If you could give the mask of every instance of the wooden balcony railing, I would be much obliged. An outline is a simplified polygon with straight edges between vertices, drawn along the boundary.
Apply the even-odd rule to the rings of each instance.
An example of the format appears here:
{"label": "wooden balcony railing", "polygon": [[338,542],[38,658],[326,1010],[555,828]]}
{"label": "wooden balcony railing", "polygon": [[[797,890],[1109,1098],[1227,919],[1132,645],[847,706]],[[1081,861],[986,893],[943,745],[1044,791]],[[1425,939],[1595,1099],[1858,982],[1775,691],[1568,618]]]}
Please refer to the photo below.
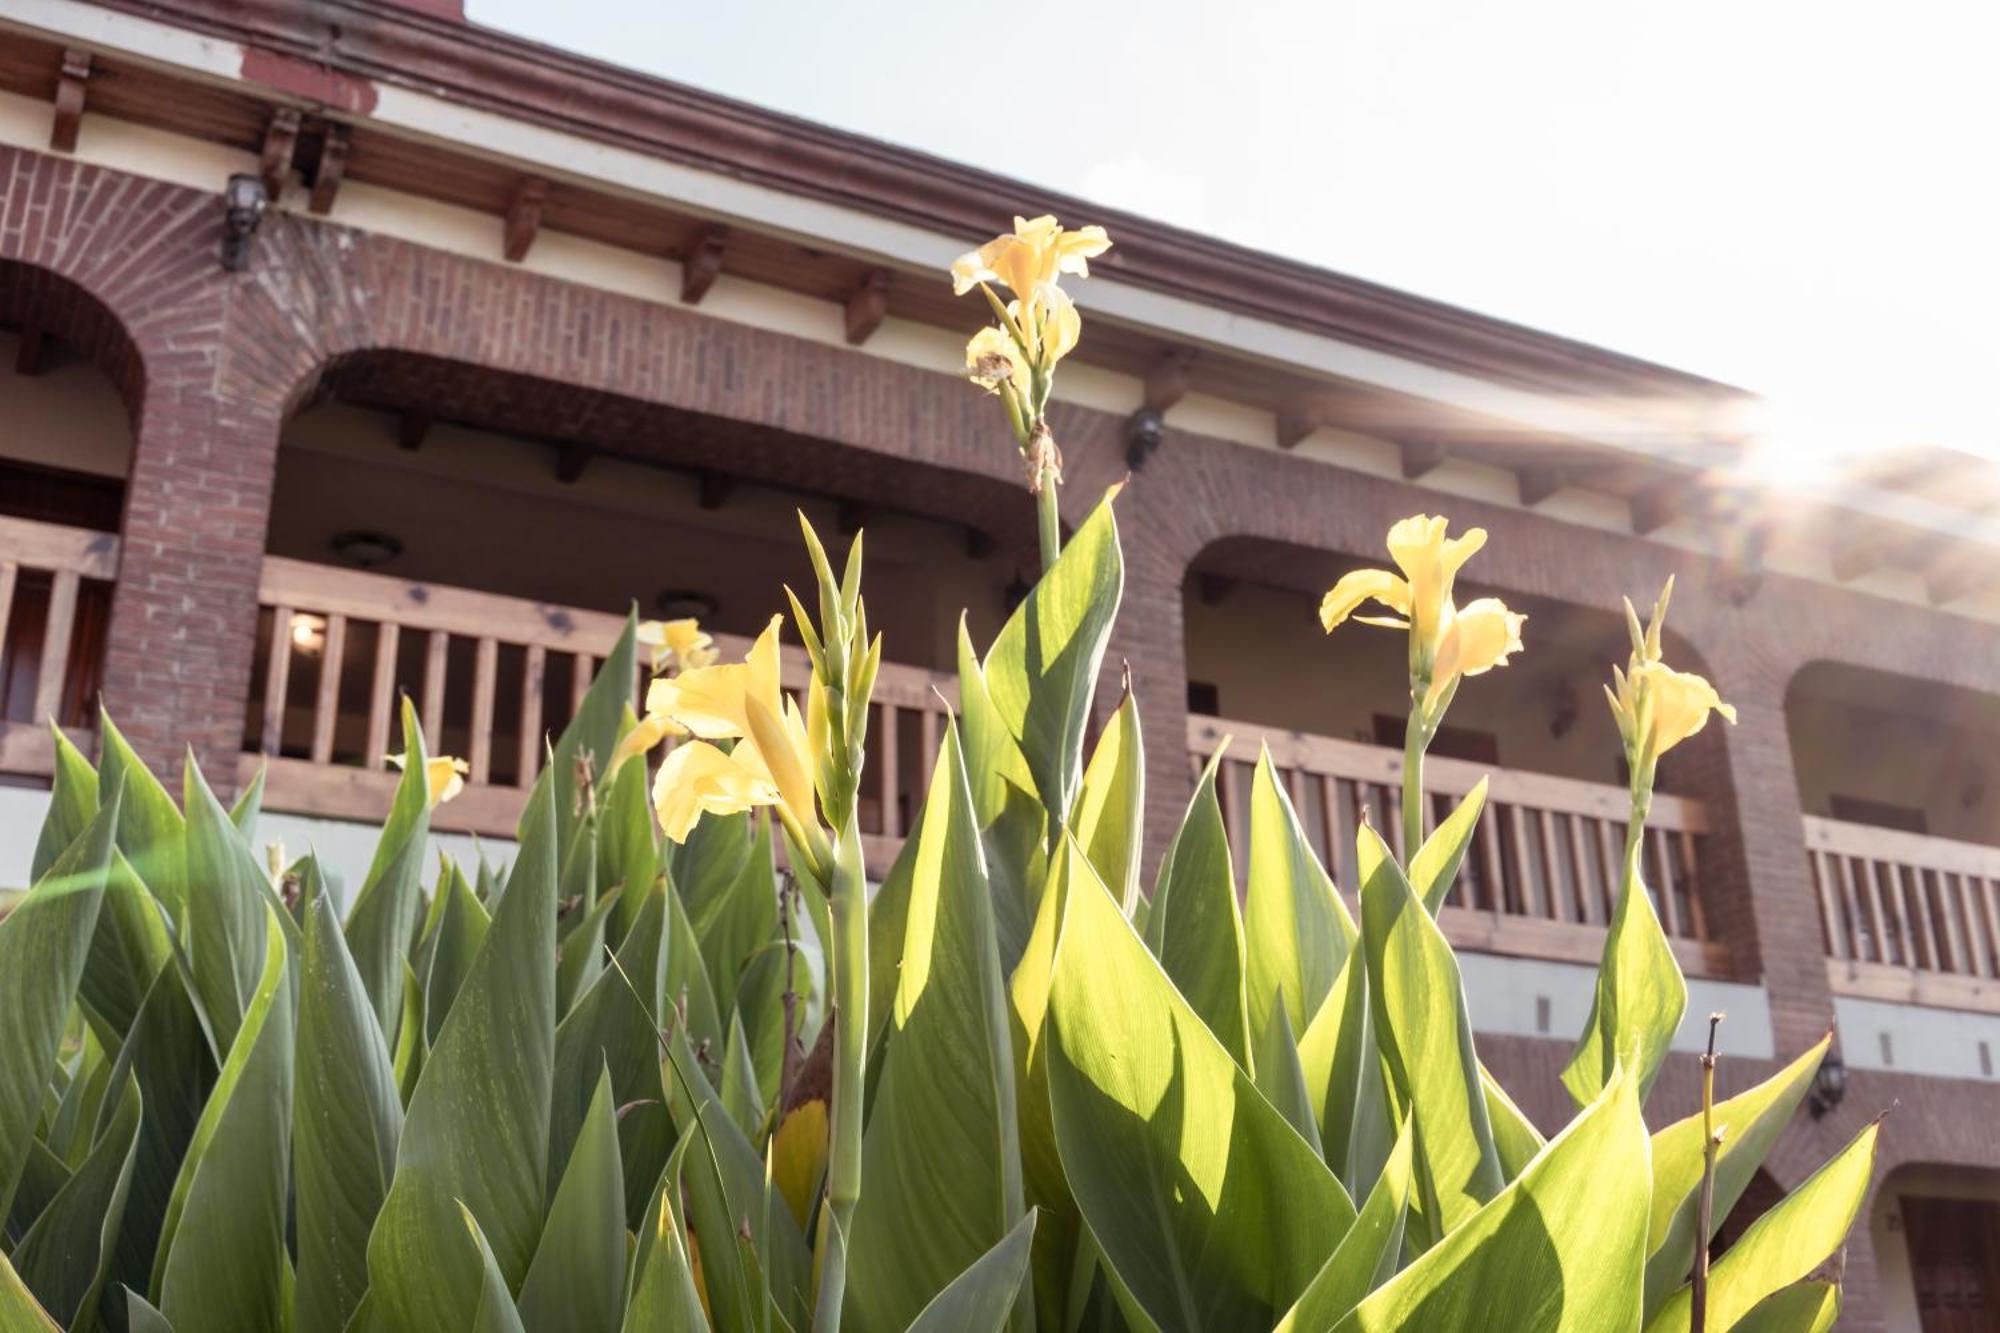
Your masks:
{"label": "wooden balcony railing", "polygon": [[119,539],[110,533],[0,516],[0,772],[44,776],[51,772],[53,755],[47,724],[52,718],[72,729],[94,731],[111,586],[118,560]]}
{"label": "wooden balcony railing", "polygon": [[1946,1007],[2000,1010],[2000,848],[1806,815],[1803,828],[1822,918],[1831,986],[1836,992],[1871,998]]}
{"label": "wooden balcony railing", "polygon": [[[414,698],[431,748],[466,758],[471,769],[464,793],[437,813],[438,828],[510,836],[544,756],[544,737],[561,731],[623,626],[619,616],[273,557],[265,560],[260,592],[260,638],[240,778],[267,767],[266,805],[272,809],[350,819],[380,819],[397,777],[384,758],[402,745],[393,725],[399,693]],[[871,868],[884,869],[922,798],[944,719],[957,696],[954,678],[927,670],[884,662],[875,689],[861,820]],[[785,686],[802,689],[810,670],[802,648],[788,646],[781,667]],[[749,641],[717,635],[724,660],[741,660]]]}
{"label": "wooden balcony railing", "polygon": [[[1439,917],[1453,944],[1470,949],[1595,964],[1599,959],[1615,893],[1629,810],[1629,796],[1619,787],[1432,757],[1423,765],[1433,824],[1484,775],[1488,780],[1488,804],[1473,847]],[[1403,756],[1389,748],[1199,716],[1189,717],[1190,766],[1198,774],[1225,736],[1234,738],[1218,773],[1218,790],[1240,874],[1247,838],[1250,785],[1260,743],[1267,747],[1301,821],[1336,883],[1351,898],[1358,891],[1354,835],[1364,818],[1403,853],[1399,810]],[[1684,970],[1702,975],[1726,975],[1727,951],[1709,938],[1698,881],[1706,823],[1698,801],[1656,794],[1644,848],[1647,874],[1663,924]]]}

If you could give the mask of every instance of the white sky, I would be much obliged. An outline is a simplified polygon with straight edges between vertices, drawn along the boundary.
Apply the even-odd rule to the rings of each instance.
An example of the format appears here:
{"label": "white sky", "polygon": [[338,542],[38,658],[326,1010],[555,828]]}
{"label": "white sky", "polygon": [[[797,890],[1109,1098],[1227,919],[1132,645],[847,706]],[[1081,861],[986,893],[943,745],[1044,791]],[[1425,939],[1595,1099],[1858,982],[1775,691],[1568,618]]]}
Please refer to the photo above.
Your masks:
{"label": "white sky", "polygon": [[[1836,450],[1924,441],[2000,455],[2000,8],[1991,0],[1794,3],[1790,0],[1266,0],[1114,0],[931,5],[873,0],[669,0],[469,0],[473,21],[1537,327],[1713,376],[1770,395],[1795,447]],[[997,231],[1014,201],[994,200]]]}

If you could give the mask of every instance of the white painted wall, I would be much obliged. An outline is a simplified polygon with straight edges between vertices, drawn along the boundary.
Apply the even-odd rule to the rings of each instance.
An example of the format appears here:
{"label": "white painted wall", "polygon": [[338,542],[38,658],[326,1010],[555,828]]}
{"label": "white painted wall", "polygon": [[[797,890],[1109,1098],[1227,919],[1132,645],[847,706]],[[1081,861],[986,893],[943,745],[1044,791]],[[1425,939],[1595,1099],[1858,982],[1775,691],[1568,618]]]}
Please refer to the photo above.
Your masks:
{"label": "white painted wall", "polygon": [[1869,1219],[1879,1285],[1878,1293],[1884,1333],[1922,1333],[1902,1214],[1902,1201],[1905,1196],[1974,1199],[2000,1202],[2000,1174],[1957,1167],[1918,1165],[1897,1169],[1878,1191]]}
{"label": "white painted wall", "polygon": [[[1538,1036],[1569,1040],[1581,1033],[1588,1019],[1595,986],[1596,969],[1584,965],[1461,951],[1458,956],[1474,1031],[1499,1035]],[[1718,1052],[1726,1056],[1766,1060],[1776,1056],[1768,998],[1763,986],[1690,978],[1688,1007],[1672,1043],[1673,1051],[1697,1052],[1706,1048],[1708,1014],[1721,1011],[1728,1016],[1718,1032]]]}
{"label": "white painted wall", "polygon": [[1931,1008],[1837,995],[1835,1009],[1843,1056],[1849,1067],[1993,1082],[2000,1067],[2000,1015]]}

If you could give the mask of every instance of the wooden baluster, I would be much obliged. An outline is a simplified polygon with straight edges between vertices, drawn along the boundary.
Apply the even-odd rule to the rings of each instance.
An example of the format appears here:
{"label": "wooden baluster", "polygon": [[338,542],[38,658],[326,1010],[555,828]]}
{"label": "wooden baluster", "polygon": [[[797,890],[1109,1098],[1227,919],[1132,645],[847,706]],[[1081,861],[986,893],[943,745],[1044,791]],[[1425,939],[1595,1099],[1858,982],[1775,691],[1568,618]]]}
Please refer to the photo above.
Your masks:
{"label": "wooden baluster", "polygon": [[522,682],[520,734],[518,738],[517,783],[522,788],[531,787],[542,763],[545,746],[542,723],[546,668],[546,648],[539,644],[532,644],[526,649]]}
{"label": "wooden baluster", "polygon": [[[1660,909],[1669,936],[1678,937],[1683,935],[1682,914],[1680,910],[1680,895],[1675,892],[1673,884],[1669,883],[1659,887],[1655,895],[1657,905]],[[1693,895],[1689,895],[1691,904]]]}
{"label": "wooden baluster", "polygon": [[1673,899],[1676,895],[1674,868],[1670,844],[1664,831],[1654,828],[1646,830],[1645,841],[1652,849],[1657,880],[1654,892],[1656,904]]}
{"label": "wooden baluster", "polygon": [[280,754],[290,663],[292,607],[284,606],[274,607],[268,656],[260,751],[268,757]]}
{"label": "wooden baluster", "polygon": [[585,653],[574,654],[571,687],[571,715],[572,719],[580,711],[586,694],[590,686],[596,663],[592,655]]}
{"label": "wooden baluster", "polygon": [[[1876,941],[1876,961],[1886,965],[1891,963],[1889,946],[1890,938],[1889,924],[1893,919],[1900,928],[1900,913],[1885,913],[1884,896],[1874,861],[1870,858],[1862,858],[1860,862],[1866,887],[1871,921]],[[1899,928],[1896,934],[1896,961],[1907,966],[1908,941],[1906,936]]]}
{"label": "wooden baluster", "polygon": [[881,746],[878,797],[881,809],[880,827],[883,837],[896,838],[903,836],[898,805],[900,748],[899,741],[899,709],[895,704],[883,703],[878,706],[880,710],[879,742]]}
{"label": "wooden baluster", "polygon": [[1700,865],[1696,838],[1692,832],[1682,828],[1678,833],[1686,874],[1687,887],[1686,896],[1687,916],[1695,939],[1707,941],[1709,937],[1706,927],[1705,913],[1702,901]]}
{"label": "wooden baluster", "polygon": [[11,611],[18,580],[19,565],[13,560],[0,560],[0,659],[4,659]]}
{"label": "wooden baluster", "polygon": [[1821,906],[1824,941],[1828,954],[1836,960],[1847,960],[1851,955],[1844,931],[1840,930],[1832,889],[1834,872],[1831,856],[1823,850],[1812,850],[1809,856]]}
{"label": "wooden baluster", "polygon": [[920,737],[919,772],[919,801],[927,794],[931,783],[936,754],[940,741],[940,716],[934,698],[927,701],[919,713]]}
{"label": "wooden baluster", "polygon": [[1954,906],[1954,894],[1950,886],[1950,878],[1944,870],[1920,872],[1920,886],[1927,900],[1933,896],[1931,890],[1935,888],[1935,912],[1943,920],[1941,934],[1945,948],[1949,972],[1963,974],[1976,970],[1968,966],[1965,950],[1965,943]]}
{"label": "wooden baluster", "polygon": [[1563,873],[1558,852],[1560,845],[1555,833],[1553,816],[1546,808],[1529,812],[1540,852],[1547,900],[1553,907],[1552,919],[1567,921],[1576,920],[1571,911],[1575,906],[1568,891],[1567,880]]}
{"label": "wooden baluster", "polygon": [[386,763],[392,714],[395,703],[395,675],[400,629],[395,623],[381,622],[379,627],[370,693],[370,707],[364,764],[368,769],[382,769]]}
{"label": "wooden baluster", "polygon": [[1358,840],[1363,796],[1361,784],[1355,781],[1336,777],[1334,781],[1338,792],[1336,800],[1340,833],[1339,858],[1339,873],[1347,885],[1349,893],[1357,900],[1360,892],[1358,858]]}
{"label": "wooden baluster", "polygon": [[1239,874],[1245,873],[1248,852],[1246,812],[1240,775],[1243,764],[1225,759],[1220,765],[1218,773],[1218,796],[1222,801],[1227,837],[1234,852]]}
{"label": "wooden baluster", "polygon": [[1514,854],[1514,894],[1507,895],[1504,885],[1500,886],[1503,905],[1510,897],[1518,903],[1521,915],[1535,919],[1554,919],[1553,905],[1546,906],[1537,891],[1532,859],[1529,854],[1528,827],[1522,807],[1510,804],[1495,808],[1505,812],[1511,828]]}
{"label": "wooden baluster", "polygon": [[[1838,877],[1840,903],[1843,911],[1849,948],[1848,959],[1861,962],[1879,948],[1879,937],[1866,930],[1851,861],[1845,854],[1835,853],[1830,856],[1830,862]],[[1864,934],[1869,936],[1869,949],[1862,948]]]}
{"label": "wooden baluster", "polygon": [[2000,976],[2000,901],[1996,901],[1996,883],[1993,878],[1982,876],[1977,878],[1979,900],[1982,904],[1989,955],[1993,960],[1994,968],[1993,975]]}
{"label": "wooden baluster", "polygon": [[1351,887],[1345,877],[1341,836],[1342,822],[1339,815],[1339,781],[1336,775],[1322,772],[1319,776],[1321,815],[1327,842],[1326,869],[1335,879],[1337,887]]}
{"label": "wooden baluster", "polygon": [[1920,869],[1906,864],[1899,864],[1892,868],[1897,871],[1905,898],[1915,903],[1915,915],[1920,931],[1922,967],[1931,971],[1941,971],[1938,946],[1938,938],[1927,891]]}
{"label": "wooden baluster", "polygon": [[468,762],[470,783],[487,784],[490,779],[497,668],[497,641],[490,637],[482,637],[476,641],[474,681]]}
{"label": "wooden baluster", "polygon": [[1404,845],[1403,821],[1401,817],[1401,789],[1387,784],[1377,784],[1374,788],[1376,807],[1381,813],[1381,823],[1388,827],[1377,831],[1383,833],[1396,858],[1404,864],[1408,865],[1409,855]]}
{"label": "wooden baluster", "polygon": [[33,717],[37,727],[57,719],[62,704],[80,579],[75,571],[58,569],[54,574],[49,598]]}
{"label": "wooden baluster", "polygon": [[1582,828],[1582,815],[1572,812],[1565,818],[1569,831],[1569,839],[1575,874],[1576,890],[1585,922],[1600,924],[1608,920],[1601,907],[1602,899],[1593,880],[1586,852],[1586,844]]}
{"label": "wooden baluster", "polygon": [[[1498,810],[1490,806],[1482,814],[1479,824],[1479,837],[1483,854],[1480,881],[1488,896],[1487,908],[1497,921],[1505,910],[1505,900],[1502,884],[1504,877],[1504,863],[1497,822]],[[1466,905],[1475,909],[1479,906],[1475,899]]]}
{"label": "wooden baluster", "polygon": [[448,658],[449,634],[441,630],[428,631],[421,713],[421,722],[428,750],[435,755],[442,747],[443,712]]}
{"label": "wooden baluster", "polygon": [[[1622,886],[1623,865],[1621,856],[1613,841],[1613,820],[1593,817],[1592,821],[1597,833],[1596,842],[1600,865],[1603,871],[1604,902],[1607,922],[1615,915],[1617,898]],[[1671,935],[1678,933],[1677,926],[1670,924],[1667,931]]]}
{"label": "wooden baluster", "polygon": [[1973,877],[1963,872],[1950,875],[1955,890],[1953,896],[1957,910],[1956,916],[1964,922],[1963,949],[1964,970],[1968,976],[1989,976],[1993,975],[1982,945],[1981,932],[1972,885]]}
{"label": "wooden baluster", "polygon": [[313,717],[312,762],[319,765],[330,764],[339,708],[339,690],[344,663],[346,616],[334,612],[327,617],[318,688]]}

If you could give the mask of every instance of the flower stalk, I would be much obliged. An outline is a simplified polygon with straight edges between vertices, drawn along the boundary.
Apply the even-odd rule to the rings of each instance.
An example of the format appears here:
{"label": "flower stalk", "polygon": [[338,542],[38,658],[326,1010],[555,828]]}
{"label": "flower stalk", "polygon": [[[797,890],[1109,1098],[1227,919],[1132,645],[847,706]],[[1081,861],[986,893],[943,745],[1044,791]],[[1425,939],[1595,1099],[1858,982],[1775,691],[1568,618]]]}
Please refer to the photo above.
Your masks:
{"label": "flower stalk", "polygon": [[1710,1016],[1706,1051],[1700,1058],[1702,1073],[1703,1169],[1699,1190],[1697,1244],[1691,1284],[1690,1333],[1705,1333],[1713,1214],[1716,1153],[1721,1140],[1713,1125],[1717,1030],[1725,1015],[1714,1011]]}

